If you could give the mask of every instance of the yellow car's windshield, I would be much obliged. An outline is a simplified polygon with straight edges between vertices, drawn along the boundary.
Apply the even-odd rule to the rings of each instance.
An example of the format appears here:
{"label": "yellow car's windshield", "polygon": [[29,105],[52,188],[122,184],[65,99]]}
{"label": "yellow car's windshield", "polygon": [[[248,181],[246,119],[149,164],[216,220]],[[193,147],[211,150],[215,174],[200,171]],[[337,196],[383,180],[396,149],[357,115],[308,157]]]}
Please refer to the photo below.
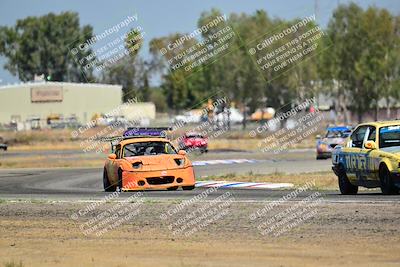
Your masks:
{"label": "yellow car's windshield", "polygon": [[379,146],[380,148],[393,147],[400,146],[400,125],[394,125],[396,126],[391,126],[381,127],[379,131]]}

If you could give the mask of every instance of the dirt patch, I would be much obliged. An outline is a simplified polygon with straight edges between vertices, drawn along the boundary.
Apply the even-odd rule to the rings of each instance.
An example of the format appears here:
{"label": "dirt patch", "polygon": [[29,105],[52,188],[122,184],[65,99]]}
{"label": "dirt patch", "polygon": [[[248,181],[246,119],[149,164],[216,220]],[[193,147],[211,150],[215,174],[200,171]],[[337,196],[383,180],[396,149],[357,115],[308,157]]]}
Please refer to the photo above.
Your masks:
{"label": "dirt patch", "polygon": [[[59,167],[89,167],[102,166],[109,152],[100,153],[92,152],[85,152],[79,149],[70,149],[56,148],[47,150],[43,148],[40,151],[37,147],[31,150],[16,150],[12,146],[9,151],[6,152],[0,151],[0,168],[35,168],[42,167],[46,168]],[[217,150],[212,150],[208,153],[201,154],[196,151],[188,155],[192,161],[210,160],[219,159],[253,159],[262,160],[266,159],[283,160],[293,160],[314,159],[315,157],[314,153],[310,151],[303,151],[277,154],[246,151],[231,151]]]}
{"label": "dirt patch", "polygon": [[[80,228],[82,223],[93,218],[103,211],[112,207],[116,203],[106,203],[97,208],[97,212],[75,220],[71,219],[71,215],[85,208],[89,204],[53,203],[18,203],[2,202],[0,206],[0,251],[1,263],[22,261],[24,266],[337,266],[341,265],[364,266],[392,266],[400,263],[400,256],[394,252],[400,249],[400,231],[398,227],[400,205],[396,203],[371,204],[341,203],[322,203],[317,206],[318,212],[315,216],[277,237],[270,235],[262,235],[258,228],[260,221],[250,219],[249,215],[264,207],[265,203],[232,203],[229,209],[229,213],[200,231],[187,236],[174,234],[170,229],[171,221],[177,220],[192,210],[208,203],[196,203],[172,218],[163,221],[160,216],[180,204],[179,202],[161,202],[143,203],[138,216],[101,236],[84,235]],[[281,204],[278,209],[285,209],[294,203]]]}
{"label": "dirt patch", "polygon": [[[81,133],[77,130],[69,129],[47,129],[15,132],[13,131],[0,131],[0,135],[8,142],[10,151],[29,151],[52,150],[83,150],[82,143],[102,132],[109,134],[111,133],[106,126],[100,126],[98,127],[90,128]],[[246,130],[233,129],[216,138],[209,138],[209,149],[224,149],[247,150],[260,151],[262,146],[262,141],[269,132],[265,132],[252,138],[248,133],[255,127],[260,126],[256,124]],[[290,148],[313,148],[315,144],[314,136],[309,136]],[[194,126],[187,126],[175,131],[169,138],[174,139],[188,131],[192,131]],[[122,129],[120,129],[118,133],[122,135]]]}
{"label": "dirt patch", "polygon": [[37,155],[28,155],[23,157],[19,156],[9,156],[2,158],[1,157],[0,168],[45,168],[74,167],[98,167],[103,165],[105,161],[106,155],[96,154],[86,154],[82,153],[70,154],[50,154],[46,151],[41,154]]}

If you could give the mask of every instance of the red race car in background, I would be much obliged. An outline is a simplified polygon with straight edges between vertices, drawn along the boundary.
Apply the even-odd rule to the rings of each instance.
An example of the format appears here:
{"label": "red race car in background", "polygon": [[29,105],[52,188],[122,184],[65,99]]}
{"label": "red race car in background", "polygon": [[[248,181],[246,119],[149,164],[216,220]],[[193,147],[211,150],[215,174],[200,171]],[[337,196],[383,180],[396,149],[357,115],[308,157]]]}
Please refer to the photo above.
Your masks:
{"label": "red race car in background", "polygon": [[199,150],[203,153],[208,151],[208,141],[207,137],[195,132],[187,132],[180,141],[179,148],[188,151],[195,150]]}

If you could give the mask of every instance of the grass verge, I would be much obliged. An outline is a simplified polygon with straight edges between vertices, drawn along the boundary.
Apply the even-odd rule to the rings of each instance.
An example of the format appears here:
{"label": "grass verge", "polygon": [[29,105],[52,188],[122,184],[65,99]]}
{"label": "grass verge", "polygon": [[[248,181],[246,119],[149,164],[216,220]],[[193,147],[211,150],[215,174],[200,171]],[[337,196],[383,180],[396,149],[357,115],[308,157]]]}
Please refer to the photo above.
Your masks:
{"label": "grass verge", "polygon": [[12,261],[4,263],[4,267],[23,267],[23,265],[21,261],[17,263],[18,262]]}

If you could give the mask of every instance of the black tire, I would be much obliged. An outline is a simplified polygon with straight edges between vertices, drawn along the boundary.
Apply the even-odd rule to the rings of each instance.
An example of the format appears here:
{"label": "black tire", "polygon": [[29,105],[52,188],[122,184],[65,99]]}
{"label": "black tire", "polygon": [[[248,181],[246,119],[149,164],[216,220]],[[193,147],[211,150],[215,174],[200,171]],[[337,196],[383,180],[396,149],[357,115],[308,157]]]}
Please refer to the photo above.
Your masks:
{"label": "black tire", "polygon": [[182,186],[182,189],[185,190],[192,190],[196,187],[194,185],[192,186]]}
{"label": "black tire", "polygon": [[316,156],[316,160],[325,160],[326,158],[322,156],[318,155]]}
{"label": "black tire", "polygon": [[338,178],[339,188],[342,195],[353,195],[357,194],[358,190],[358,186],[351,184],[344,169],[342,168],[341,168]]}
{"label": "black tire", "polygon": [[174,191],[178,189],[178,186],[173,186],[175,187],[170,187],[166,189],[169,191]]}
{"label": "black tire", "polygon": [[390,172],[387,167],[387,166],[383,164],[383,165],[380,166],[379,171],[379,175],[381,187],[381,190],[383,194],[388,195],[398,194],[399,190],[394,184],[391,177]]}
{"label": "black tire", "polygon": [[115,186],[111,185],[109,179],[108,180],[108,175],[106,169],[107,168],[104,168],[103,173],[103,185],[105,192],[112,192],[116,190]]}

